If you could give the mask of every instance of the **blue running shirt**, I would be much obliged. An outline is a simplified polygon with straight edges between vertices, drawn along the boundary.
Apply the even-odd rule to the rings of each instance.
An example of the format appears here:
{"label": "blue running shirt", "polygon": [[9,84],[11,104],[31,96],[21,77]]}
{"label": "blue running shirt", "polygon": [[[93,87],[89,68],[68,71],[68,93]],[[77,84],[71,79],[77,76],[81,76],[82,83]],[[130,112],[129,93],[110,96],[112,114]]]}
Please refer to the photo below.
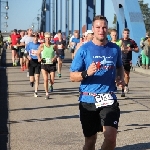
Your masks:
{"label": "blue running shirt", "polygon": [[[77,52],[73,61],[71,65],[70,70],[72,72],[81,72],[87,70],[88,68],[92,63],[94,61],[99,69],[97,71],[93,76],[90,76],[83,80],[82,81],[80,85],[79,92],[97,93],[100,94],[112,92],[115,92],[116,88],[115,82],[116,74],[116,67],[122,67],[121,51],[119,47],[115,44],[110,42],[108,43],[104,46],[99,46],[95,45],[92,41],[90,41],[81,46]],[[81,94],[79,98],[79,102],[80,101],[88,103],[95,103],[94,97],[89,95],[83,95]],[[117,99],[115,94],[113,94],[113,98],[116,99]]]}
{"label": "blue running shirt", "polygon": [[33,59],[38,59],[37,56],[37,52],[40,45],[39,41],[38,43],[29,42],[31,43],[28,43],[26,47],[26,51],[28,52],[30,57]]}

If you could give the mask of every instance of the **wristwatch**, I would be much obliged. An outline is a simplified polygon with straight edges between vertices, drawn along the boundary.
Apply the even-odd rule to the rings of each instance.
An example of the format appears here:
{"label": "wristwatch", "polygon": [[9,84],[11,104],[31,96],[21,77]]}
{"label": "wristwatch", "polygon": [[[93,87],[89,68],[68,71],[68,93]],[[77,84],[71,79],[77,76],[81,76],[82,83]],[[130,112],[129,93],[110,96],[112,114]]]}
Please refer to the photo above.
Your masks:
{"label": "wristwatch", "polygon": [[87,70],[86,71],[82,71],[81,75],[83,79],[84,79],[88,77]]}

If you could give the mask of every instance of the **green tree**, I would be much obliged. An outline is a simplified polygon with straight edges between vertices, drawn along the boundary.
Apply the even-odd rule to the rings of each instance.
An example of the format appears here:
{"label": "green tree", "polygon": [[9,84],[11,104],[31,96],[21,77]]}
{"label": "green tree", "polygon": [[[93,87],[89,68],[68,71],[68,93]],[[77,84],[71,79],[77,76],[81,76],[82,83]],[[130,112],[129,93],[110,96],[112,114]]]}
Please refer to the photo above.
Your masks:
{"label": "green tree", "polygon": [[145,25],[146,31],[150,31],[150,9],[148,4],[143,2],[145,1],[143,0],[138,0],[140,7],[142,12]]}
{"label": "green tree", "polygon": [[116,14],[114,14],[114,18],[113,22],[115,30],[117,27],[117,18]]}

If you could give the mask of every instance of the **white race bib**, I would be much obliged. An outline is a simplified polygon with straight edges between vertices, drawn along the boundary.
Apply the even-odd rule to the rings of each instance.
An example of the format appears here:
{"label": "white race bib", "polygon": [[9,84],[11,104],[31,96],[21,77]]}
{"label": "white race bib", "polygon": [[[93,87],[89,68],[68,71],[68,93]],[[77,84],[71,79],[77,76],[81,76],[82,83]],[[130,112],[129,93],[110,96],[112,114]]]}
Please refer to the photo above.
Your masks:
{"label": "white race bib", "polygon": [[27,50],[26,51],[25,49],[24,54],[27,54]]}
{"label": "white race bib", "polygon": [[16,49],[17,49],[17,46],[16,45],[12,46]]}
{"label": "white race bib", "polygon": [[21,52],[24,53],[25,52],[25,48],[21,48]]}
{"label": "white race bib", "polygon": [[53,64],[52,59],[50,58],[46,58],[46,64]]}
{"label": "white race bib", "polygon": [[95,104],[96,108],[102,107],[106,106],[111,105],[114,103],[114,100],[111,94],[96,94],[98,95],[94,96],[95,100]]}
{"label": "white race bib", "polygon": [[32,56],[37,56],[37,50],[33,50],[32,48],[31,53]]}

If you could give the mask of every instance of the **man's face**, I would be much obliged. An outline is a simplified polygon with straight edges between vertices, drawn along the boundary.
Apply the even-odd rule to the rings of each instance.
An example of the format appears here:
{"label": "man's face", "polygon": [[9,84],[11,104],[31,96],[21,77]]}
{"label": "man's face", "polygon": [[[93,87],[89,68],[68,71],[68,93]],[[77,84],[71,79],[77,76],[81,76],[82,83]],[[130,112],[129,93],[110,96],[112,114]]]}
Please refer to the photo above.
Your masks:
{"label": "man's face", "polygon": [[12,32],[16,35],[17,33],[17,31]]}
{"label": "man's face", "polygon": [[79,33],[74,32],[76,33],[74,33],[75,38],[79,38]]}
{"label": "man's face", "polygon": [[104,20],[95,20],[95,22],[93,24],[92,28],[94,35],[95,38],[100,41],[103,42],[106,38],[108,31],[108,26],[106,21]]}
{"label": "man's face", "polygon": [[63,38],[62,37],[62,34],[60,33],[57,34],[59,39]]}
{"label": "man's face", "polygon": [[112,41],[116,41],[117,39],[117,32],[113,31],[112,31],[110,35],[112,39]]}
{"label": "man's face", "polygon": [[38,37],[36,36],[34,37],[33,38],[33,42],[36,43],[38,42]]}
{"label": "man's face", "polygon": [[28,35],[32,35],[33,31],[34,30],[30,29],[28,31]]}
{"label": "man's face", "polygon": [[87,36],[88,41],[89,40],[93,40],[93,34],[91,33],[90,32]]}
{"label": "man's face", "polygon": [[129,37],[129,33],[130,35],[129,31],[123,31],[123,37],[126,39],[130,38]]}
{"label": "man's face", "polygon": [[42,37],[44,34],[42,31],[41,33]]}
{"label": "man's face", "polygon": [[25,34],[25,32],[23,30],[21,33],[20,31],[20,35],[23,37]]}

